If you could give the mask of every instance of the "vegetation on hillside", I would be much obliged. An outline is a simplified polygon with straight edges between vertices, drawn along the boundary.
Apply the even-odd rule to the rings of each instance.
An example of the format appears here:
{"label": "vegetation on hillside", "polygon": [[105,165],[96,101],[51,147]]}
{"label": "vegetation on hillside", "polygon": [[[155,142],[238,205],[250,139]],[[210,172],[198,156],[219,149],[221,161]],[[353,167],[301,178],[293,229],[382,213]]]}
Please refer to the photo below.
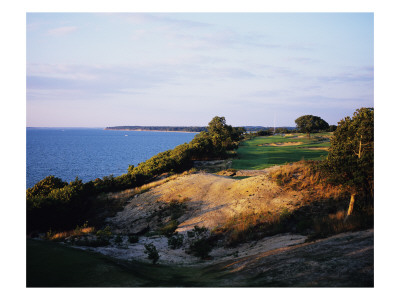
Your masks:
{"label": "vegetation on hillside", "polygon": [[[223,226],[213,231],[213,236],[224,235],[226,245],[233,245],[248,240],[282,232],[292,231],[317,237],[349,230],[367,228],[373,226],[373,109],[363,108],[355,112],[353,118],[347,117],[339,123],[333,134],[327,133],[313,134],[311,139],[293,135],[287,136],[269,136],[269,132],[257,133],[258,137],[244,141],[237,152],[239,159],[233,162],[234,169],[244,169],[265,168],[272,165],[299,162],[286,166],[274,173],[270,173],[270,178],[283,188],[302,192],[310,201],[295,211],[282,211],[277,214],[262,212],[252,215],[235,216]],[[72,229],[78,224],[82,224],[100,211],[106,216],[105,212],[115,213],[124,203],[114,207],[99,194],[142,186],[165,173],[179,173],[192,168],[194,160],[212,160],[230,157],[230,152],[238,147],[244,134],[244,129],[227,125],[224,117],[215,117],[209,123],[206,131],[201,132],[190,142],[159,154],[136,166],[130,166],[127,173],[117,177],[109,176],[85,183],[78,179],[68,184],[53,176],[46,177],[32,188],[27,190],[27,222],[28,232],[36,230],[44,231],[61,229],[65,230]],[[178,247],[180,240],[174,232],[178,224],[176,215],[166,224],[160,224],[160,232],[171,239],[171,247]],[[196,254],[196,246],[208,253],[210,249],[202,246],[210,242],[203,238],[192,250]],[[328,129],[325,123],[318,121],[322,127]],[[351,200],[345,213],[349,195]],[[347,219],[354,211],[354,217]],[[175,211],[171,205],[168,210]],[[317,161],[303,161],[312,159]]]}

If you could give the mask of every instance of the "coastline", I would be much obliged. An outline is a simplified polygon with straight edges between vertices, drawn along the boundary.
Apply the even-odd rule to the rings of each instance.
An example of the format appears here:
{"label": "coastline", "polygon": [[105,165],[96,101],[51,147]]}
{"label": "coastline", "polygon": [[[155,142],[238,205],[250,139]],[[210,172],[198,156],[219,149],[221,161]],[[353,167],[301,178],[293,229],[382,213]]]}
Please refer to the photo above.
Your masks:
{"label": "coastline", "polygon": [[142,131],[159,132],[166,132],[183,133],[200,133],[200,131],[176,131],[170,130],[159,130],[141,129],[112,129],[106,128],[104,130],[124,131]]}

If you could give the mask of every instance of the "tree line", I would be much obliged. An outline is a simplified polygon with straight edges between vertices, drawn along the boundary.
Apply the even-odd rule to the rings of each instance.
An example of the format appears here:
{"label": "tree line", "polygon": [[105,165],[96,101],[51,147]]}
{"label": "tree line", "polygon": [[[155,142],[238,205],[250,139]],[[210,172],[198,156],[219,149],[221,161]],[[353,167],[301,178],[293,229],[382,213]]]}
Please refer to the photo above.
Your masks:
{"label": "tree line", "polygon": [[192,126],[115,126],[113,127],[106,127],[105,130],[119,130],[138,131],[142,130],[145,131],[171,131],[192,132],[197,132],[206,131],[208,127]]}

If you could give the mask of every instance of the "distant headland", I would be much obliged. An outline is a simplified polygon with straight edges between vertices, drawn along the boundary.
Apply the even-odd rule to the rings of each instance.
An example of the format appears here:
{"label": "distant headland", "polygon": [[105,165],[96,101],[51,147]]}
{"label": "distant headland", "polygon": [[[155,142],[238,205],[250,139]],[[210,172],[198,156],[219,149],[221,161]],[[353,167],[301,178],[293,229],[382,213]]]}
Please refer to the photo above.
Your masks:
{"label": "distant headland", "polygon": [[112,130],[133,131],[159,131],[178,132],[197,132],[206,131],[206,127],[188,126],[115,126],[113,127],[106,127],[105,130]]}
{"label": "distant headland", "polygon": [[[114,126],[110,127],[106,127],[105,130],[111,130],[132,131],[156,131],[179,132],[196,132],[207,131],[206,126]],[[272,129],[274,127],[252,126],[243,126],[244,129],[249,132],[255,131]],[[295,127],[284,126],[286,127],[276,127],[278,128],[282,128],[286,129],[291,130],[295,129]]]}

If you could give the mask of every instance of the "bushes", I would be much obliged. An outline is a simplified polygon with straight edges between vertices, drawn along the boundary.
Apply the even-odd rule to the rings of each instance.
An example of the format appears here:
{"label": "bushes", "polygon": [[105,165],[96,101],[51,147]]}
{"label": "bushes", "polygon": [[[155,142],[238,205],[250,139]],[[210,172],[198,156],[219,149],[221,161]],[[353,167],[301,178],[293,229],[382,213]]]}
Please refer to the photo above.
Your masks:
{"label": "bushes", "polygon": [[114,242],[117,246],[120,246],[122,244],[123,240],[121,236],[121,234],[120,236],[119,234],[115,237]]}
{"label": "bushes", "polygon": [[34,197],[41,196],[47,196],[52,190],[61,188],[67,185],[67,183],[62,181],[61,179],[51,175],[52,176],[48,176],[34,185],[34,187],[27,189],[26,195],[27,199],[30,199]]}
{"label": "bushes", "polygon": [[193,255],[201,258],[204,259],[209,257],[209,253],[212,249],[212,244],[210,239],[209,238],[209,234],[210,236],[208,229],[205,227],[201,227],[195,226],[194,229],[188,232],[188,236],[191,240],[189,246],[189,253],[193,254]]}
{"label": "bushes", "polygon": [[176,220],[169,221],[166,225],[161,228],[160,229],[161,234],[165,235],[167,237],[171,237],[177,228],[179,224]]}
{"label": "bushes", "polygon": [[153,244],[149,243],[151,244],[145,244],[145,250],[144,252],[148,255],[148,259],[150,259],[154,265],[159,259],[159,254],[156,248]]}
{"label": "bushes", "polygon": [[168,246],[172,249],[177,249],[183,246],[183,240],[184,238],[182,234],[175,234],[168,238]]}
{"label": "bushes", "polygon": [[144,182],[143,176],[138,176],[131,174],[125,174],[118,177],[108,176],[85,183],[77,178],[68,184],[53,176],[49,176],[39,182],[33,187],[27,190],[27,231],[41,230],[45,231],[51,228],[58,230],[65,230],[72,229],[77,224],[82,223],[89,218],[89,211],[97,206],[105,204],[95,201],[97,194],[133,187],[138,183]]}
{"label": "bushes", "polygon": [[[40,182],[31,189],[28,189],[27,194],[27,226],[28,232],[34,230],[48,230],[48,228],[59,229],[72,229],[77,224],[82,223],[87,220],[82,213],[87,207],[90,201],[88,197],[89,191],[82,183],[83,182],[77,179],[69,184],[60,182],[57,186],[50,190],[49,185],[45,189],[41,189],[42,182]],[[39,190],[41,192],[35,192]]]}
{"label": "bushes", "polygon": [[139,241],[139,237],[136,235],[129,235],[128,238],[128,242],[132,244],[137,243]]}
{"label": "bushes", "polygon": [[207,238],[200,238],[191,243],[189,248],[191,253],[195,256],[199,257],[203,259],[204,259],[209,257],[209,253],[212,249],[212,246]]}

